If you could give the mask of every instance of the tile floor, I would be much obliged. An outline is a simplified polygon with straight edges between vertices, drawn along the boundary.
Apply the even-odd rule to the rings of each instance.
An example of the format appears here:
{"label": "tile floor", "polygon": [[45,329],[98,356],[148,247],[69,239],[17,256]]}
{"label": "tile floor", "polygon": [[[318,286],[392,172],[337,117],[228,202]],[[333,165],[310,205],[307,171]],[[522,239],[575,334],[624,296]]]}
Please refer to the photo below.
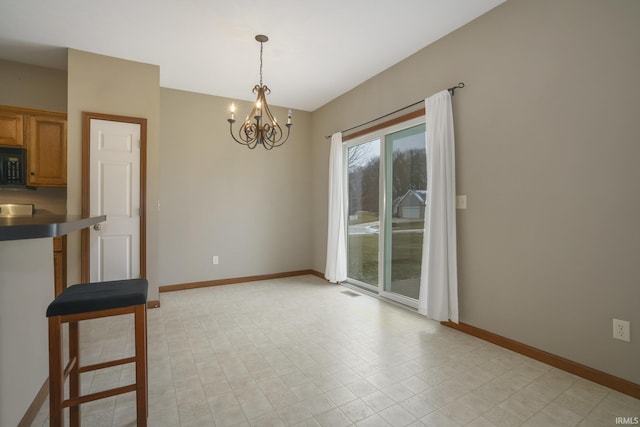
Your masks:
{"label": "tile floor", "polygon": [[[150,426],[406,426],[589,426],[615,426],[617,417],[640,417],[640,401],[454,330],[442,326],[408,310],[368,296],[353,297],[342,293],[346,288],[330,285],[313,275],[160,294],[161,308],[148,311]],[[132,354],[132,316],[89,321],[81,324],[83,364]],[[84,426],[135,426],[134,397],[132,393],[83,405],[81,418]],[[129,384],[134,369],[125,366],[83,375],[83,389],[93,392],[115,384]],[[33,425],[48,426],[46,402]]]}

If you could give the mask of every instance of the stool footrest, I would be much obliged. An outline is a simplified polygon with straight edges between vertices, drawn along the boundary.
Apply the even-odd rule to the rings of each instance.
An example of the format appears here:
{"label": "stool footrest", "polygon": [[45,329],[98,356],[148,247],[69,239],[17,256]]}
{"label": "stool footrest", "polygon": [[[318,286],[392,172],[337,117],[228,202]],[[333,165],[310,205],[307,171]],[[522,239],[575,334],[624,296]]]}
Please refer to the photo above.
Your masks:
{"label": "stool footrest", "polygon": [[125,386],[98,392],[69,399],[63,401],[62,406],[64,408],[68,407],[75,406],[93,401],[126,393],[136,391],[136,384],[133,384]]}
{"label": "stool footrest", "polygon": [[111,367],[130,363],[134,363],[136,360],[135,356],[130,357],[116,360],[110,361],[89,365],[79,367],[79,372],[82,373],[88,372],[96,370],[103,369]]}
{"label": "stool footrest", "polygon": [[71,371],[77,363],[77,359],[76,357],[72,357],[74,358],[70,359],[64,370],[63,374],[63,378],[65,378],[65,379],[69,376]]}

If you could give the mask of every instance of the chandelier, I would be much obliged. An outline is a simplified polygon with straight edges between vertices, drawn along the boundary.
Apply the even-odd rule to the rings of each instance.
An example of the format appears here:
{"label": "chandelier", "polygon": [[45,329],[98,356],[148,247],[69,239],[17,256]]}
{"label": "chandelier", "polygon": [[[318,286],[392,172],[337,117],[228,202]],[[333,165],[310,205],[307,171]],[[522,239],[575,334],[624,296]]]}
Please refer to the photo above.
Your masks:
{"label": "chandelier", "polygon": [[286,125],[287,131],[285,136],[282,128],[271,112],[267,103],[266,96],[272,91],[265,85],[263,85],[263,62],[262,58],[263,52],[263,44],[268,41],[268,37],[264,35],[256,35],[255,38],[260,44],[260,83],[253,88],[252,92],[257,95],[256,101],[251,111],[247,116],[244,122],[237,131],[237,137],[234,135],[233,126],[235,122],[235,105],[231,104],[231,115],[228,121],[230,125],[230,132],[232,137],[236,142],[253,150],[257,145],[261,145],[268,150],[283,145],[287,140],[289,136],[292,123],[292,113],[290,109],[288,111],[288,116]]}

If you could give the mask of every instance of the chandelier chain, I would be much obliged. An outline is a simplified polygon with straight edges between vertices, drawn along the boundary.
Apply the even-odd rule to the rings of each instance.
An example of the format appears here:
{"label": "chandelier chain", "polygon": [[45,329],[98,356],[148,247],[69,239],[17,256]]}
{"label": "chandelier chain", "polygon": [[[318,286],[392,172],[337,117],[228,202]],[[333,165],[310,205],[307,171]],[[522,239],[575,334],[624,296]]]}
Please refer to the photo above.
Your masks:
{"label": "chandelier chain", "polygon": [[263,42],[260,42],[260,86],[264,85],[263,84]]}

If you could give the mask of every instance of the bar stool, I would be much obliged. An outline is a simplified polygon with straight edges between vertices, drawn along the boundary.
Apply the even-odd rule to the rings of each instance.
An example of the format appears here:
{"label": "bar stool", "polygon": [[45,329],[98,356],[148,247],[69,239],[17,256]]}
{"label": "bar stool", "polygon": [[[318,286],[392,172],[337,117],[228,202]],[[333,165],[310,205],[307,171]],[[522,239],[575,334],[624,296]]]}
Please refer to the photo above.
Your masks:
{"label": "bar stool", "polygon": [[[54,299],[47,310],[49,337],[49,360],[50,426],[64,426],[64,408],[69,407],[71,427],[80,426],[80,405],[92,401],[134,391],[136,392],[136,405],[137,427],[146,427],[148,411],[147,384],[147,354],[146,309],[148,282],[144,279],[129,279],[123,280],[80,284],[68,287]],[[78,321],[133,313],[135,326],[135,356],[84,366],[80,365],[80,350]],[[80,375],[81,373],[135,362],[136,376],[135,383],[86,395],[80,395]],[[69,362],[63,370],[62,339],[62,326],[65,322],[69,324]],[[64,400],[64,386],[69,376],[69,398]]]}

